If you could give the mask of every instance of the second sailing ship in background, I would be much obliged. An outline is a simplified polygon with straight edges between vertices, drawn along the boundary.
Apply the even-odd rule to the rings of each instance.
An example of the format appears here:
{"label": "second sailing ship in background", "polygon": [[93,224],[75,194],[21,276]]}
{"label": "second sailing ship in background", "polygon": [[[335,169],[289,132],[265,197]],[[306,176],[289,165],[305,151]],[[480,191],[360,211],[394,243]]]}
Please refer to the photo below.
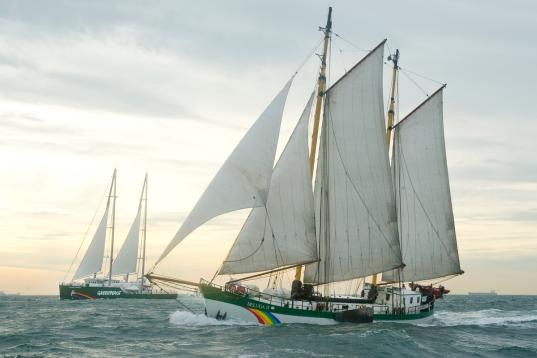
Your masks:
{"label": "second sailing ship in background", "polygon": [[[105,211],[91,242],[74,275],[71,283],[61,283],[59,287],[60,299],[129,298],[158,299],[173,299],[177,297],[177,293],[169,293],[156,288],[144,278],[146,255],[147,211],[147,177],[146,173],[136,216],[131,226],[127,236],[117,256],[114,258],[115,211],[116,203],[116,170],[114,170]],[[107,237],[109,235],[109,257],[105,256]],[[105,258],[109,258],[109,264],[106,268]],[[109,216],[111,220],[111,227],[108,226]]]}

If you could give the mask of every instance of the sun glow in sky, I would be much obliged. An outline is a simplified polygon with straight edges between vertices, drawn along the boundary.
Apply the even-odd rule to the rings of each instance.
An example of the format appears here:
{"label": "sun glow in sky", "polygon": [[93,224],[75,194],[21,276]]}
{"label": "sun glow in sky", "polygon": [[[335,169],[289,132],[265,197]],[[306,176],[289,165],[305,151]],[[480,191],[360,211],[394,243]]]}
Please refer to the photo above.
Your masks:
{"label": "sun glow in sky", "polygon": [[[0,243],[0,290],[28,294],[57,294],[57,285],[64,277],[96,211],[102,214],[102,198],[114,169],[118,168],[117,237],[122,242],[134,217],[145,172],[149,172],[149,266],[158,257],[229,153],[267,104],[319,42],[318,26],[324,24],[328,5],[334,6],[334,35],[329,80],[333,82],[382,39],[388,38],[387,50],[401,49],[401,67],[449,84],[444,94],[446,146],[461,264],[466,274],[445,283],[457,293],[495,289],[500,293],[537,294],[537,286],[526,284],[537,279],[537,163],[535,145],[537,126],[533,105],[537,75],[536,22],[537,5],[532,1],[462,1],[438,2],[421,0],[383,4],[349,1],[286,2],[212,1],[151,3],[134,1],[5,1],[0,4],[0,221],[2,236]],[[216,218],[190,236],[162,263],[162,272],[196,281],[201,277],[212,277],[230,247],[246,215],[245,211]],[[318,59],[311,55],[294,82],[285,112],[279,151],[283,147],[315,83]],[[408,72],[400,78],[401,118],[440,85]],[[385,93],[390,73],[386,65]],[[88,241],[97,222],[89,227]]]}

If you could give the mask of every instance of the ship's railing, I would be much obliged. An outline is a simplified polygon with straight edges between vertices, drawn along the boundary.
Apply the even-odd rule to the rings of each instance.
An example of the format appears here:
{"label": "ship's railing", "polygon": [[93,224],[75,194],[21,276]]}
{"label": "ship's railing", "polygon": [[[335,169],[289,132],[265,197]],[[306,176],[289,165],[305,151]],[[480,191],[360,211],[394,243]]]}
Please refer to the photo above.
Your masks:
{"label": "ship's railing", "polygon": [[[201,284],[207,285],[238,296],[247,297],[252,297],[258,299],[260,303],[281,307],[308,310],[313,310],[314,306],[310,301],[302,300],[295,300],[258,291],[243,285],[232,283],[224,286],[213,283],[201,278],[200,283]],[[316,307],[320,307],[317,303]]]}
{"label": "ship's railing", "polygon": [[416,306],[409,306],[393,307],[388,304],[384,304],[380,305],[376,304],[373,305],[374,314],[380,315],[397,314],[403,315],[408,314],[415,314],[419,313],[424,310],[430,311],[432,306],[430,301],[429,303],[423,304]]}
{"label": "ship's railing", "polygon": [[[335,302],[316,301],[315,304],[311,301],[305,300],[296,300],[279,296],[272,295],[268,293],[261,292],[248,287],[233,283],[222,286],[206,280],[201,279],[200,284],[210,286],[231,294],[243,297],[248,297],[257,299],[260,303],[275,306],[305,310],[312,310],[328,312],[337,312],[349,309],[342,306],[348,306],[348,303],[343,304]],[[382,314],[389,313],[388,309],[392,306],[374,304],[373,309],[375,314]],[[358,305],[358,307],[362,307],[364,305]]]}
{"label": "ship's railing", "polygon": [[398,314],[402,315],[409,314],[416,314],[420,312],[425,309],[430,310],[430,304],[426,304],[424,305],[408,307],[393,307],[393,308],[389,305],[373,305],[374,314],[381,315]]}
{"label": "ship's railing", "polygon": [[[199,283],[216,288],[228,293],[243,297],[250,297],[258,299],[260,303],[281,307],[308,310],[314,310],[334,312],[344,310],[336,304],[323,302],[316,302],[315,307],[311,301],[303,300],[294,300],[290,298],[286,298],[261,292],[245,286],[235,283],[227,284],[223,286],[201,279]],[[419,313],[423,310],[430,310],[431,308],[432,302],[428,302],[417,306],[404,306],[400,307],[400,314],[415,314]],[[374,314],[393,314],[391,305],[385,304],[373,304]]]}

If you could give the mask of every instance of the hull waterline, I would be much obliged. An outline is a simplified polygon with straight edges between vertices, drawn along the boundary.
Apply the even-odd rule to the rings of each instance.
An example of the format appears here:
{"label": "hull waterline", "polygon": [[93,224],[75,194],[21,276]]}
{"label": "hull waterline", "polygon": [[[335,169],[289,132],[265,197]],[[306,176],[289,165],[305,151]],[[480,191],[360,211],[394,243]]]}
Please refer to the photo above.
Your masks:
{"label": "hull waterline", "polygon": [[137,292],[126,292],[118,287],[103,286],[99,287],[92,287],[68,285],[60,285],[59,287],[60,299],[65,300],[77,300],[110,299],[124,298],[131,299],[177,299],[177,294],[173,293],[159,293],[145,292],[141,293]]}
{"label": "hull waterline", "polygon": [[[378,321],[395,321],[399,322],[408,321],[420,322],[432,318],[434,311],[434,305],[429,305],[413,312],[401,314],[392,314],[384,312],[374,305],[358,304],[353,306],[345,302],[339,303],[333,302],[328,309],[324,303],[301,300],[290,300],[279,297],[261,295],[257,297],[243,293],[229,292],[219,287],[202,283],[199,287],[205,302],[207,316],[222,320],[230,320],[267,325],[296,323],[309,324],[335,324],[339,322],[368,323]],[[352,320],[344,319],[341,317],[359,310],[360,318]],[[347,307],[341,310],[340,307]],[[367,312],[371,312],[370,317]]]}

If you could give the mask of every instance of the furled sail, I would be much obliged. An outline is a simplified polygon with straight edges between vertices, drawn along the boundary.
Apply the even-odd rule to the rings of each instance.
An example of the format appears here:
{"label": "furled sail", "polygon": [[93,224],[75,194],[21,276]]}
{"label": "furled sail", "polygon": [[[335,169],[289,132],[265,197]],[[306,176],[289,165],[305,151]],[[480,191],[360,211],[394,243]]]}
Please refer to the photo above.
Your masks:
{"label": "furled sail", "polygon": [[134,221],[131,226],[127,236],[118,254],[113,262],[112,274],[115,275],[127,274],[136,272],[139,246],[139,239],[141,216],[141,205],[140,205]]}
{"label": "furled sail", "polygon": [[[395,129],[393,153],[393,166],[400,237],[404,266],[401,278],[405,281],[416,281],[436,278],[449,275],[462,273],[459,261],[446,158],[443,122],[443,98],[441,89],[430,97],[408,116],[403,119]],[[389,281],[398,280],[398,272],[390,271],[383,274],[383,280]]]}
{"label": "furled sail", "polygon": [[193,231],[208,220],[225,213],[241,209],[265,206],[273,168],[280,128],[283,111],[288,92],[293,78],[291,78],[248,131],[227,159],[209,185],[172,240],[168,245],[158,260],[157,263],[169,254],[171,250]]}
{"label": "furled sail", "polygon": [[316,179],[316,215],[320,263],[306,265],[304,281],[319,284],[347,280],[385,271],[402,265],[401,253],[398,238],[395,201],[385,138],[382,81],[384,41],[379,45],[328,90],[326,94],[323,124]]}
{"label": "furled sail", "polygon": [[257,207],[252,210],[221,268],[220,274],[232,274],[258,272],[289,265],[308,263],[317,260],[317,247],[315,235],[315,226],[312,188],[308,157],[308,125],[313,98],[312,94],[284,150],[273,171],[266,207]]}
{"label": "furled sail", "polygon": [[102,268],[105,246],[106,234],[108,217],[109,203],[108,201],[105,212],[99,224],[91,242],[78,268],[73,277],[74,280],[96,273],[100,272]]}

